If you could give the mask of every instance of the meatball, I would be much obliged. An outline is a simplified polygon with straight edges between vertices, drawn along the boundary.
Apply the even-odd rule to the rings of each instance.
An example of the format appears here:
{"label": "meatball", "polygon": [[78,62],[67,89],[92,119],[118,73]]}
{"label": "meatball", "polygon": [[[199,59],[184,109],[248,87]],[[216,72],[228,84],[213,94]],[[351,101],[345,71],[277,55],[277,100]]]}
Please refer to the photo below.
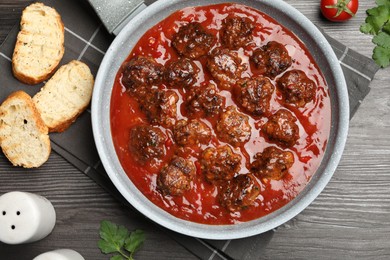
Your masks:
{"label": "meatball", "polygon": [[249,18],[243,17],[229,17],[224,19],[222,23],[221,40],[224,45],[230,49],[237,49],[241,47],[244,47],[249,44],[252,40],[252,32],[254,28],[254,24]]}
{"label": "meatball", "polygon": [[216,132],[218,136],[221,140],[230,144],[234,146],[237,146],[242,143],[246,142],[250,139],[251,133],[251,127],[249,124],[249,117],[237,111],[234,106],[229,106],[226,111],[222,113],[217,123],[216,128]]}
{"label": "meatball", "polygon": [[199,69],[195,63],[191,59],[183,58],[176,61],[169,63],[164,77],[168,84],[174,87],[180,88],[184,87],[185,88],[193,85],[196,81],[196,77]]}
{"label": "meatball", "polygon": [[292,60],[288,53],[288,52],[284,45],[274,41],[270,41],[265,45],[258,49],[256,49],[251,57],[251,59],[255,65],[256,68],[260,70],[260,73],[271,78],[275,77],[286,70],[292,64]]}
{"label": "meatball", "polygon": [[189,146],[196,145],[200,143],[204,144],[208,144],[211,138],[211,131],[209,127],[204,123],[197,119],[193,119],[189,121],[185,120],[181,120],[177,122],[175,126],[173,131],[175,140],[177,144],[184,146]]}
{"label": "meatball", "polygon": [[208,85],[195,88],[191,89],[188,96],[186,105],[187,111],[191,114],[198,114],[202,117],[214,116],[219,114],[225,102],[225,98],[218,94],[217,88],[212,84],[208,84]]}
{"label": "meatball", "polygon": [[228,49],[215,49],[209,57],[208,57],[206,65],[211,74],[212,74],[213,78],[219,82],[219,86],[223,89],[230,90],[232,86],[236,83],[237,80],[241,78],[241,74],[247,69],[247,65],[243,64],[241,59],[236,52],[232,51]]}
{"label": "meatball", "polygon": [[234,87],[234,95],[236,99],[238,104],[247,112],[253,114],[251,115],[260,116],[269,112],[270,106],[270,102],[272,95],[275,88],[268,78],[260,76],[254,78],[242,80]]}
{"label": "meatball", "polygon": [[129,149],[134,156],[135,160],[139,163],[143,165],[147,162],[153,159],[157,159],[162,158],[165,154],[165,147],[166,135],[158,128],[147,125],[140,125],[132,128],[130,131]]}
{"label": "meatball", "polygon": [[194,164],[192,161],[186,160],[180,157],[173,157],[169,164],[165,165],[160,172],[157,179],[157,187],[164,196],[167,195],[177,196],[182,195],[186,191],[190,189],[190,184],[196,173],[196,169]]}
{"label": "meatball", "polygon": [[251,165],[251,172],[255,174],[259,177],[269,178],[278,180],[284,177],[288,170],[293,165],[294,161],[294,157],[292,153],[288,151],[284,151],[272,146],[264,149],[263,153],[257,153],[254,158],[255,159]]}
{"label": "meatball", "polygon": [[241,157],[239,154],[235,154],[229,146],[225,145],[217,148],[210,147],[203,151],[200,162],[202,171],[207,181],[212,182],[224,181],[232,179],[235,175],[235,174],[239,172],[241,168]]}
{"label": "meatball", "polygon": [[313,81],[309,79],[303,71],[297,70],[290,70],[285,73],[282,77],[278,79],[277,86],[281,92],[284,98],[287,103],[295,104],[298,107],[303,107],[307,103],[313,100],[315,96],[316,92],[316,85]]}
{"label": "meatball", "polygon": [[232,212],[243,210],[253,205],[261,190],[259,185],[255,177],[251,174],[241,174],[221,186],[218,195],[219,203],[228,210]]}
{"label": "meatball", "polygon": [[145,113],[149,121],[153,124],[159,124],[165,127],[171,127],[175,124],[177,115],[177,109],[178,95],[173,91],[165,91],[157,89],[152,89],[146,94],[145,98],[139,101],[140,105],[140,109]]}
{"label": "meatball", "polygon": [[295,123],[297,120],[292,114],[292,113],[284,109],[279,110],[273,115],[269,118],[268,122],[263,125],[262,130],[263,132],[270,141],[273,141],[280,145],[284,147],[290,147],[294,145],[299,138],[299,129],[297,124]]}
{"label": "meatball", "polygon": [[163,71],[163,67],[159,64],[152,59],[154,58],[149,57],[139,56],[135,56],[128,62],[123,65],[123,75],[121,80],[123,85],[131,92],[132,92],[140,86],[151,85],[160,83],[162,79]]}
{"label": "meatball", "polygon": [[187,58],[196,59],[208,53],[215,41],[215,36],[211,34],[207,33],[200,23],[193,22],[181,27],[180,27],[178,32],[173,36],[172,41],[173,46],[179,54]]}

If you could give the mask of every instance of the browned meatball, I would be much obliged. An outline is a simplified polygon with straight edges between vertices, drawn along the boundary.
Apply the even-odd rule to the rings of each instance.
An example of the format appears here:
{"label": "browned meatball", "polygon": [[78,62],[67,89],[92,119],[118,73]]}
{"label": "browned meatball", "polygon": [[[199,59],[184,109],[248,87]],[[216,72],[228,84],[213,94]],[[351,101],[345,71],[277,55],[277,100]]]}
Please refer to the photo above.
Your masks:
{"label": "browned meatball", "polygon": [[205,117],[218,115],[225,103],[225,98],[218,94],[217,88],[212,84],[207,84],[209,85],[193,88],[191,89],[187,98],[186,108],[189,113],[194,114],[198,114],[202,117]]}
{"label": "browned meatball", "polygon": [[186,191],[190,189],[190,184],[195,175],[196,171],[195,165],[192,161],[186,160],[180,157],[174,157],[169,164],[165,165],[160,172],[157,179],[157,186],[158,188],[164,196],[167,195],[177,196],[182,195]]}
{"label": "browned meatball", "polygon": [[224,45],[231,49],[237,49],[241,47],[244,47],[249,44],[252,40],[252,32],[254,28],[254,24],[249,18],[243,17],[228,17],[222,21],[221,41]]}
{"label": "browned meatball", "polygon": [[251,127],[249,123],[249,117],[237,111],[234,106],[229,106],[226,111],[222,113],[217,123],[216,128],[216,132],[218,136],[221,140],[230,144],[234,146],[237,146],[249,140],[251,135]]}
{"label": "browned meatball", "polygon": [[152,59],[154,58],[149,57],[139,56],[135,56],[128,62],[123,65],[123,75],[121,80],[123,85],[132,93],[137,87],[142,86],[148,85],[148,86],[160,83],[162,79],[163,71],[163,67],[159,64]]}
{"label": "browned meatball", "polygon": [[218,49],[213,50],[212,54],[208,57],[206,65],[215,80],[217,80],[221,88],[229,90],[235,84],[237,80],[241,78],[241,75],[247,68],[245,64],[243,64],[241,59],[236,52],[232,51],[228,49]]}
{"label": "browned meatball", "polygon": [[287,103],[295,104],[298,107],[303,107],[307,103],[313,100],[315,96],[316,92],[316,85],[313,81],[309,79],[303,71],[297,70],[292,70],[286,72],[282,77],[278,79],[277,86],[281,92],[284,98]]}
{"label": "browned meatball", "polygon": [[196,82],[196,77],[199,69],[195,63],[191,60],[186,58],[182,58],[172,62],[168,66],[165,75],[165,79],[169,85],[179,88],[184,88],[188,87],[192,85]]}
{"label": "browned meatball", "polygon": [[251,165],[251,172],[258,175],[260,177],[269,178],[278,180],[284,177],[288,170],[293,165],[294,161],[294,157],[292,153],[288,151],[284,151],[272,146],[264,149],[263,153],[257,153],[254,158],[255,159]]}
{"label": "browned meatball", "polygon": [[265,45],[258,49],[256,49],[251,57],[251,59],[254,63],[257,69],[259,69],[262,74],[271,78],[275,77],[286,70],[292,64],[292,60],[288,53],[288,52],[284,45],[274,41],[270,41]]}
{"label": "browned meatball", "polygon": [[280,145],[284,147],[290,147],[294,145],[299,138],[299,129],[297,124],[295,123],[297,120],[292,114],[292,113],[284,109],[282,109],[277,111],[274,115],[271,116],[266,124],[262,128],[263,132],[270,141],[273,141]]}
{"label": "browned meatball", "polygon": [[238,83],[234,88],[234,95],[236,99],[238,104],[247,112],[257,116],[263,115],[268,113],[269,111],[272,94],[275,88],[268,78],[260,76],[257,77],[243,80],[238,82]]}
{"label": "browned meatball", "polygon": [[153,124],[159,124],[165,127],[171,127],[175,124],[177,115],[177,109],[178,95],[173,91],[165,91],[157,89],[151,89],[148,93],[147,91],[145,98],[139,100],[141,110],[145,113],[149,121]]}
{"label": "browned meatball", "polygon": [[210,147],[205,150],[202,154],[201,161],[201,169],[207,181],[212,182],[217,182],[223,180],[229,180],[233,178],[235,174],[239,172],[241,168],[241,157],[239,154],[235,154],[230,147],[226,145],[216,148]]}
{"label": "browned meatball", "polygon": [[193,22],[181,27],[180,27],[178,32],[174,35],[172,40],[172,44],[179,54],[187,58],[196,59],[208,53],[215,41],[215,36],[211,34],[207,33],[200,23]]}
{"label": "browned meatball", "polygon": [[174,133],[174,138],[177,144],[184,146],[189,146],[196,145],[200,143],[204,144],[208,144],[211,138],[211,131],[209,127],[204,123],[197,119],[193,119],[189,121],[185,120],[179,120],[176,124],[173,131]]}
{"label": "browned meatball", "polygon": [[133,154],[136,161],[143,165],[147,162],[153,159],[159,159],[165,155],[165,147],[166,135],[158,128],[147,125],[140,125],[132,128],[130,131],[129,149]]}
{"label": "browned meatball", "polygon": [[257,181],[255,177],[251,174],[241,174],[226,183],[222,185],[219,191],[218,196],[220,204],[228,210],[232,212],[243,210],[253,205],[261,190],[260,186]]}

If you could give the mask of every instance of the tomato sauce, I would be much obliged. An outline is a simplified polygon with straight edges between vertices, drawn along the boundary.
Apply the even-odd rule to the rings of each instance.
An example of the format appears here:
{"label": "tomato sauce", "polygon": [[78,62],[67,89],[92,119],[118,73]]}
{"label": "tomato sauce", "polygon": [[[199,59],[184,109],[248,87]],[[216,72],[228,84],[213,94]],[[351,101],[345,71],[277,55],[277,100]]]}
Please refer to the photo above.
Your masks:
{"label": "tomato sauce", "polygon": [[[166,154],[163,158],[145,166],[138,165],[128,148],[131,127],[142,123],[149,124],[146,116],[141,112],[137,103],[126,91],[120,80],[123,73],[119,69],[113,88],[111,102],[111,126],[112,136],[117,154],[122,165],[129,178],[148,199],[161,208],[179,218],[199,223],[214,224],[232,224],[252,220],[268,214],[280,208],[296,197],[309,181],[319,166],[325,151],[330,129],[330,102],[327,85],[319,69],[306,47],[295,35],[268,16],[254,9],[239,4],[220,4],[202,7],[190,7],[177,11],[147,31],[137,43],[128,57],[127,61],[136,55],[150,56],[163,66],[167,61],[177,59],[178,55],[171,45],[171,39],[181,26],[194,21],[199,22],[209,32],[217,37],[217,48],[220,43],[219,38],[220,22],[230,14],[250,18],[256,25],[253,34],[253,43],[239,50],[242,54],[243,60],[249,67],[242,77],[251,77],[257,73],[255,67],[250,65],[249,58],[255,48],[262,46],[272,40],[284,44],[293,60],[293,65],[289,69],[300,69],[317,84],[316,98],[301,108],[286,104],[276,87],[271,100],[271,112],[274,113],[281,108],[289,109],[297,119],[300,137],[296,144],[288,150],[294,154],[295,161],[288,174],[282,180],[258,179],[261,191],[253,206],[238,212],[230,212],[221,206],[216,197],[218,192],[216,186],[206,182],[200,170],[197,154],[208,147],[214,147],[226,144],[217,138],[213,131],[211,144],[193,148],[191,158],[197,167],[197,176],[191,183],[191,189],[180,196],[164,196],[155,188],[158,174],[163,165],[170,161],[178,147],[173,140],[171,130],[160,127],[168,137],[166,144]],[[267,141],[261,134],[261,127],[268,119],[264,117],[256,117],[249,115],[252,132],[250,140],[233,151],[242,156],[240,175],[250,172],[248,168],[255,154],[262,151],[267,147],[275,144]],[[183,101],[186,94],[184,89],[177,89],[161,84],[160,89],[173,89],[178,95],[177,119],[187,119]],[[201,58],[195,62],[201,69],[194,86],[201,86],[203,82],[214,82],[205,65],[205,59]],[[230,91],[222,90],[221,93],[226,99],[225,107],[235,104]],[[201,119],[210,126],[215,126],[215,120]],[[270,81],[276,86],[276,81],[279,76]]]}

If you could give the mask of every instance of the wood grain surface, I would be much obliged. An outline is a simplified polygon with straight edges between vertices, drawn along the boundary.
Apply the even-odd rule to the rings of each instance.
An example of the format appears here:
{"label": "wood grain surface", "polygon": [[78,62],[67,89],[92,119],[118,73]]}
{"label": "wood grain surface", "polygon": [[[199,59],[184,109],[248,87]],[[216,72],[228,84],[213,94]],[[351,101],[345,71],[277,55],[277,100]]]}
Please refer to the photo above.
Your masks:
{"label": "wood grain surface", "polygon": [[[294,219],[277,228],[270,242],[258,259],[390,259],[390,68],[379,70],[371,84],[371,91],[361,105],[351,122],[347,144],[339,167],[326,188],[314,202]],[[9,173],[0,175],[0,193],[16,190],[36,192],[46,197],[57,205],[57,214],[66,216],[58,221],[51,238],[36,243],[18,246],[9,246],[0,243],[0,259],[30,259],[43,252],[64,247],[82,250],[86,259],[109,259],[100,253],[97,247],[98,235],[98,221],[106,219],[125,225],[130,229],[141,228],[147,232],[147,240],[141,251],[136,254],[136,259],[194,259],[195,257],[139,215],[139,223],[133,223],[130,227],[126,221],[128,214],[137,214],[122,207],[92,181],[55,153],[52,154],[48,163],[41,168],[29,171],[18,168],[11,168],[9,164],[0,165],[3,171],[9,168]],[[334,23],[325,21],[319,14],[319,0],[286,0],[316,24],[333,37],[358,52],[370,57],[374,46],[371,42],[371,37],[360,33],[358,28],[365,18],[365,10],[375,5],[374,0],[360,2],[358,14],[347,23]],[[7,33],[19,18],[21,9],[28,1],[0,1],[0,43],[4,40]]]}

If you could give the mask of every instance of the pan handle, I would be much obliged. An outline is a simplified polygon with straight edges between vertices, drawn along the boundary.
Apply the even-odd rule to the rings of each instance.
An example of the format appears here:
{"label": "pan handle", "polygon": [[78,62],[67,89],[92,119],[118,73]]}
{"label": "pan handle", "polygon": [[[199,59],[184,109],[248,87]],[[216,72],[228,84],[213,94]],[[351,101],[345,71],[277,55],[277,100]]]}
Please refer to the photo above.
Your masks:
{"label": "pan handle", "polygon": [[88,0],[88,1],[95,11],[109,33],[112,34],[117,35],[128,22],[136,15],[140,12],[147,7],[143,0],[116,0],[112,1],[100,0]]}

